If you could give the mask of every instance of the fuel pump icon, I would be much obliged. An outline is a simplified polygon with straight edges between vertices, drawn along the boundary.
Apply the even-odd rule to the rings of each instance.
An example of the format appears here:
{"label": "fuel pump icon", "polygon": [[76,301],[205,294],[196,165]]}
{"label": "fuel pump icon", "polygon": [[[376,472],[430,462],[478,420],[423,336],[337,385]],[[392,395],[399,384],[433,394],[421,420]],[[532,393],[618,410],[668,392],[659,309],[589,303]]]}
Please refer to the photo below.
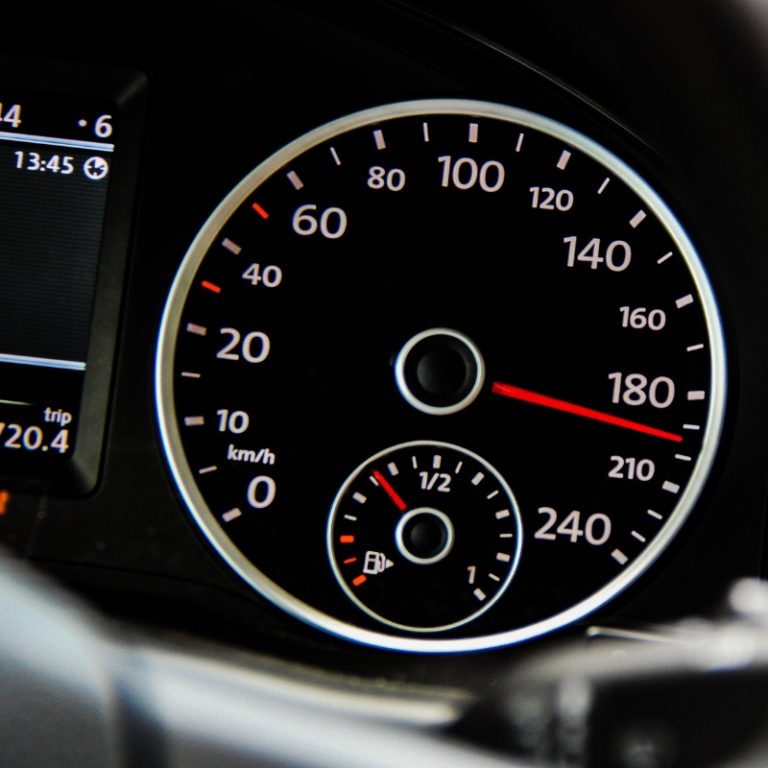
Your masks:
{"label": "fuel pump icon", "polygon": [[383,553],[375,551],[367,551],[365,554],[363,573],[370,575],[378,575],[394,565],[393,561],[387,558]]}

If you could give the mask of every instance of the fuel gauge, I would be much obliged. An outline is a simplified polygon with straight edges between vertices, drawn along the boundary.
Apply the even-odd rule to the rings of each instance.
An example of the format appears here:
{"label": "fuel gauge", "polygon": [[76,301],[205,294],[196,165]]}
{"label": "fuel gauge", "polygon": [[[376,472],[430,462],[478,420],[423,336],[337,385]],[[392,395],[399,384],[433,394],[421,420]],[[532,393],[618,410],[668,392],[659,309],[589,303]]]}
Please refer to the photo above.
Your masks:
{"label": "fuel gauge", "polygon": [[421,441],[398,445],[377,454],[355,470],[341,488],[333,504],[328,527],[328,547],[333,571],[343,590],[358,607],[377,620],[396,628],[417,632],[446,630],[466,623],[483,613],[502,595],[514,576],[521,550],[522,530],[517,502],[505,481],[489,463],[466,449],[446,443]]}

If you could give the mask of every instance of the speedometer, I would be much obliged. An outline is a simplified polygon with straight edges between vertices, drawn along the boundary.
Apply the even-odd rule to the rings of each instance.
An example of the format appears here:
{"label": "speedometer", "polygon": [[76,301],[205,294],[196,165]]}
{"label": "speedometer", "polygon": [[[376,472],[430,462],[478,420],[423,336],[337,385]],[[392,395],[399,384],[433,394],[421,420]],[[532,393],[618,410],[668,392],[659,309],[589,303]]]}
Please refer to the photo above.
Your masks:
{"label": "speedometer", "polygon": [[220,204],[189,249],[171,289],[161,329],[156,372],[159,423],[173,478],[196,524],[230,567],[263,596],[306,622],[352,640],[401,650],[454,651],[492,647],[528,639],[586,616],[628,587],[656,560],[690,514],[705,483],[719,440],[725,396],[725,355],[717,307],[700,258],[671,210],[640,176],[606,148],[560,123],[521,109],[478,101],[432,100],[388,105],[344,117],[297,139],[251,172]]}

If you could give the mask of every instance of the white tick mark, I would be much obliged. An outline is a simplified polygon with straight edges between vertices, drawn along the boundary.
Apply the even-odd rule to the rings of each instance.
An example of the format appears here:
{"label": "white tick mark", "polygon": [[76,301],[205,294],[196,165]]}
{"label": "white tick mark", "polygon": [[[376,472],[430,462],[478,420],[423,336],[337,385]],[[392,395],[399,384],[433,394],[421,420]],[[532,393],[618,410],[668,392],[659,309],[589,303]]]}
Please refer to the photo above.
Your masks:
{"label": "white tick mark", "polygon": [[289,171],[287,175],[288,180],[289,180],[296,191],[301,190],[304,186],[302,181],[295,171]]}
{"label": "white tick mark", "polygon": [[235,255],[239,255],[241,251],[241,247],[228,238],[224,238],[221,243],[223,247]]}
{"label": "white tick mark", "polygon": [[617,561],[621,565],[625,565],[628,561],[628,557],[620,550],[617,549],[612,552],[613,559]]}
{"label": "white tick mark", "polygon": [[557,169],[564,170],[567,166],[571,157],[571,153],[567,150],[563,150],[557,162]]}

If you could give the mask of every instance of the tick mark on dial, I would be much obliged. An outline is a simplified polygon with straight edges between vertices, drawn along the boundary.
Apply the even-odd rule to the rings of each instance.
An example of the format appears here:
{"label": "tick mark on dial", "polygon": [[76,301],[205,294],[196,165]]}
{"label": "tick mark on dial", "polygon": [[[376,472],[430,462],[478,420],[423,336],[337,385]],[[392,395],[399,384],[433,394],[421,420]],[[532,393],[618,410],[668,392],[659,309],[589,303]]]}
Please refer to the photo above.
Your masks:
{"label": "tick mark on dial", "polygon": [[254,210],[263,220],[267,220],[269,218],[269,214],[267,212],[258,202],[254,202],[251,206],[252,210]]}
{"label": "tick mark on dial", "polygon": [[242,248],[237,244],[228,238],[224,238],[221,242],[221,244],[225,249],[229,251],[235,255],[240,255]]}
{"label": "tick mark on dial", "polygon": [[303,182],[295,171],[292,170],[287,173],[287,177],[291,184],[296,191],[301,190],[304,186]]}
{"label": "tick mark on dial", "polygon": [[222,514],[222,520],[225,522],[230,522],[235,519],[239,518],[243,514],[239,508],[234,508]]}
{"label": "tick mark on dial", "polygon": [[620,565],[624,565],[628,562],[628,558],[621,550],[615,549],[611,554],[614,560],[616,560]]}

